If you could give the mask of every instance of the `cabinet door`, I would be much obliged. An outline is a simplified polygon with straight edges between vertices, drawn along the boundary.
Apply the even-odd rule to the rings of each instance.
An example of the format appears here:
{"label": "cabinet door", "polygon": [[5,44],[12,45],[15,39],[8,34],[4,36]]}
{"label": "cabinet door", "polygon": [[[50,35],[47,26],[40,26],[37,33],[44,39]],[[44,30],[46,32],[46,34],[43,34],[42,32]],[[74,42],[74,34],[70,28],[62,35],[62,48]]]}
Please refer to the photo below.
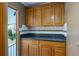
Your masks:
{"label": "cabinet door", "polygon": [[35,9],[34,7],[34,26],[41,26],[41,8],[40,7],[36,7]]}
{"label": "cabinet door", "polygon": [[64,5],[62,4],[63,5],[57,4],[56,3],[55,8],[54,14],[55,13],[54,25],[64,25]]}
{"label": "cabinet door", "polygon": [[43,56],[51,56],[51,48],[48,46],[40,46],[40,55]]}
{"label": "cabinet door", "polygon": [[28,55],[29,51],[28,53],[29,49],[29,41],[27,40],[21,40],[20,52],[20,55],[23,56],[28,56]]}
{"label": "cabinet door", "polygon": [[20,52],[21,56],[28,56],[28,51],[29,51],[28,47],[30,47],[26,44],[27,45],[21,45],[21,52],[20,50],[21,54]]}
{"label": "cabinet door", "polygon": [[37,45],[29,45],[29,56],[39,56],[39,46]]}
{"label": "cabinet door", "polygon": [[46,26],[51,25],[50,22],[52,21],[51,18],[51,6],[48,4],[42,7],[42,25],[48,25]]}
{"label": "cabinet door", "polygon": [[66,55],[65,50],[65,48],[55,48],[55,56],[65,56]]}
{"label": "cabinet door", "polygon": [[28,8],[30,9],[26,9],[26,26],[30,26],[28,27],[33,26],[33,15],[34,17],[33,12],[33,8]]}

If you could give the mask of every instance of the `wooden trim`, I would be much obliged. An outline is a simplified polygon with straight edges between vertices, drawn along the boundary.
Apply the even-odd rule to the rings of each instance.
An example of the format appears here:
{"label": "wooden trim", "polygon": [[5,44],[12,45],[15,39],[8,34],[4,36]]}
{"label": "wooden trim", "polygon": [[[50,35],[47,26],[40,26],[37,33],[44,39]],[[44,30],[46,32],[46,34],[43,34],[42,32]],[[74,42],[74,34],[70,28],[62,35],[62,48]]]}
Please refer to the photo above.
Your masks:
{"label": "wooden trim", "polygon": [[13,8],[11,9],[17,10],[15,7],[8,5],[8,7]]}
{"label": "wooden trim", "polygon": [[5,46],[6,48],[5,43],[6,38],[5,35],[6,37],[4,30],[5,32],[6,25],[6,21],[5,8],[5,4],[4,3],[0,3],[2,4],[2,17],[1,15],[2,19],[2,56],[5,56],[6,55],[5,50]]}
{"label": "wooden trim", "polygon": [[20,47],[18,46],[20,46],[19,42],[20,44],[20,39],[19,26],[19,11],[17,9],[16,14],[16,37],[17,35],[16,40],[16,51],[17,51],[16,55],[19,56],[19,53],[20,49],[19,51]]}
{"label": "wooden trim", "polygon": [[6,39],[8,39],[8,35],[7,36],[8,32],[7,34],[8,30],[7,25],[8,25],[8,21],[7,8],[8,7],[7,3],[4,3],[4,5],[3,9],[4,13],[3,12],[4,16],[4,19],[3,17],[5,24],[4,22],[5,26],[4,25],[5,29],[4,31],[5,31],[4,37],[5,35],[5,52],[5,56],[8,56],[8,40],[7,41]]}

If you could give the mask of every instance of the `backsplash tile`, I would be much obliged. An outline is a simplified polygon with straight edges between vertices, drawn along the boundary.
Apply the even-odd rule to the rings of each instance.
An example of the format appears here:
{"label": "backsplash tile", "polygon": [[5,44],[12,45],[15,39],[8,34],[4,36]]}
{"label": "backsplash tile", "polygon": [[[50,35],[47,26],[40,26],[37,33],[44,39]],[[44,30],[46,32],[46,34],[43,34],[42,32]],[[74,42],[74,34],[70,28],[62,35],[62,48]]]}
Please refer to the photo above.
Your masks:
{"label": "backsplash tile", "polygon": [[50,26],[48,27],[33,27],[29,29],[32,30],[63,30],[64,29],[62,25],[62,27],[58,26]]}
{"label": "backsplash tile", "polygon": [[65,23],[64,26],[51,26],[43,27],[45,26],[37,27],[32,27],[28,29],[30,30],[60,30],[67,31],[67,23]]}
{"label": "backsplash tile", "polygon": [[67,32],[67,23],[65,23],[64,26],[49,26],[45,27],[43,26],[37,27],[33,27],[29,28],[24,25],[23,24],[22,28],[19,28],[19,31],[30,31],[35,30],[39,31],[40,30],[44,30],[42,31],[46,30],[49,31],[47,30],[58,31],[63,31]]}

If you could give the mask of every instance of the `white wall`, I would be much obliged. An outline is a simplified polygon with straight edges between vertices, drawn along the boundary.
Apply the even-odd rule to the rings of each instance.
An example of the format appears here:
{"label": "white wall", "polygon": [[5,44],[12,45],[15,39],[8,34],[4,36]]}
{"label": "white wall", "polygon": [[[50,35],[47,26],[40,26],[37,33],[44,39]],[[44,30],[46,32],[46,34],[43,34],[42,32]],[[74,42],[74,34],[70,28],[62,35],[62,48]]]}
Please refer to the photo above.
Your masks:
{"label": "white wall", "polygon": [[65,19],[68,25],[68,32],[67,45],[67,55],[78,55],[79,57],[79,46],[78,48],[77,43],[79,43],[79,3],[75,2],[69,2],[68,4],[68,1],[65,5]]}

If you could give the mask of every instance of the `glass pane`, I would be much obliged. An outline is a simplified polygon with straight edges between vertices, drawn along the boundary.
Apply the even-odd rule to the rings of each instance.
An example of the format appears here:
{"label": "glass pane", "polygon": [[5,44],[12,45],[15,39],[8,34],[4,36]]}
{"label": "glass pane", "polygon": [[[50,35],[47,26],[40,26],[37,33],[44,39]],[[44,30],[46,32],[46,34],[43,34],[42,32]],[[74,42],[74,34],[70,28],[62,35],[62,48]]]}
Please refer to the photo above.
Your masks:
{"label": "glass pane", "polygon": [[8,7],[8,55],[11,56],[16,56],[16,10],[12,9],[13,8]]}

